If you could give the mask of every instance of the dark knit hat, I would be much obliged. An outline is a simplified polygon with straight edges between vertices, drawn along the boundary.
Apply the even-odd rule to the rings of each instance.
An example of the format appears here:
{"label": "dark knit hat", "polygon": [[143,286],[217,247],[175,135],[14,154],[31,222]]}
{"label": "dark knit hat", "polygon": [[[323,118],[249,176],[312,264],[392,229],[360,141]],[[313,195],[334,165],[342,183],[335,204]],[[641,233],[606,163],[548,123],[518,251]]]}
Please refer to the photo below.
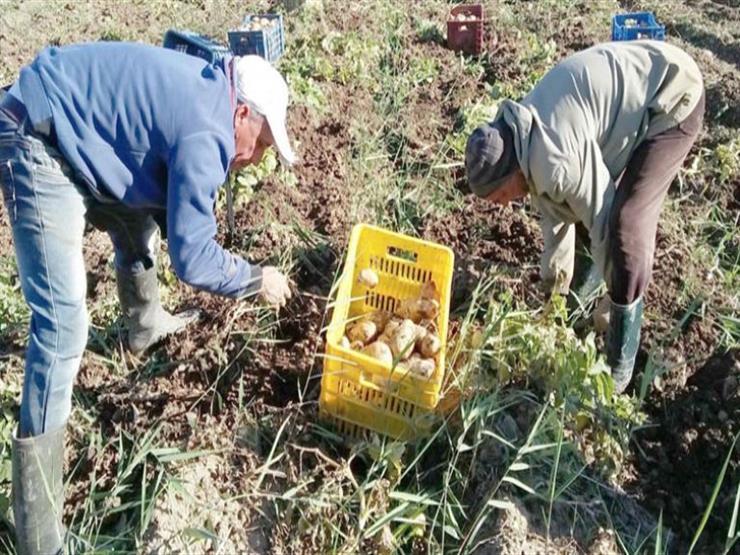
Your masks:
{"label": "dark knit hat", "polygon": [[513,133],[507,124],[500,119],[477,128],[467,140],[465,161],[467,176],[471,191],[480,197],[486,197],[502,185],[507,177],[518,168],[518,163],[515,150]]}

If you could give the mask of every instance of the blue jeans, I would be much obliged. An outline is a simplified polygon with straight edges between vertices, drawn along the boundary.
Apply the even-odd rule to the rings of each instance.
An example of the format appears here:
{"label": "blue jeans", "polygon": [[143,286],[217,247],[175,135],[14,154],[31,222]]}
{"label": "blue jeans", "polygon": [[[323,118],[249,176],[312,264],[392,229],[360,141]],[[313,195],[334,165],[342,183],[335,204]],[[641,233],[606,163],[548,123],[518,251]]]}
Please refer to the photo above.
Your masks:
{"label": "blue jeans", "polygon": [[58,150],[46,138],[34,133],[27,121],[18,123],[0,109],[0,184],[11,226],[22,291],[31,312],[30,327],[20,414],[20,437],[36,436],[63,426],[71,413],[72,388],[87,341],[86,277],[82,248],[86,219],[98,227],[105,228],[113,240],[117,268],[135,273],[154,267],[157,237],[157,226],[150,214],[128,209],[119,204],[104,204],[97,201],[85,186],[77,182],[73,173]]}

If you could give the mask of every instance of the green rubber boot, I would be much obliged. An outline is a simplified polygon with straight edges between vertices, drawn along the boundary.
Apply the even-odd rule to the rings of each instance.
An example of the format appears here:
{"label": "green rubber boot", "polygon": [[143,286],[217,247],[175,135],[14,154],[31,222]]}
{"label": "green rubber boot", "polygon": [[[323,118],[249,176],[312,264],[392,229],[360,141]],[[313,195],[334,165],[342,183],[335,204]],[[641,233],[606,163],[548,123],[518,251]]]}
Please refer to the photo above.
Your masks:
{"label": "green rubber boot", "polygon": [[135,354],[141,354],[166,336],[177,333],[200,318],[200,310],[189,310],[173,315],[164,310],[160,304],[159,289],[156,268],[151,268],[139,273],[131,274],[122,270],[117,270],[117,282],[119,299],[126,324],[128,328],[128,342],[130,350]]}
{"label": "green rubber boot", "polygon": [[64,426],[56,430],[39,436],[27,438],[12,437],[12,472],[13,506],[16,534],[16,548],[19,555],[56,555],[62,553],[65,532],[61,520],[64,500],[63,486]]}
{"label": "green rubber boot", "polygon": [[639,298],[629,305],[621,305],[611,302],[609,325],[606,337],[606,358],[611,370],[617,393],[623,393],[631,381],[636,357],[639,346],[643,309],[643,298]]}

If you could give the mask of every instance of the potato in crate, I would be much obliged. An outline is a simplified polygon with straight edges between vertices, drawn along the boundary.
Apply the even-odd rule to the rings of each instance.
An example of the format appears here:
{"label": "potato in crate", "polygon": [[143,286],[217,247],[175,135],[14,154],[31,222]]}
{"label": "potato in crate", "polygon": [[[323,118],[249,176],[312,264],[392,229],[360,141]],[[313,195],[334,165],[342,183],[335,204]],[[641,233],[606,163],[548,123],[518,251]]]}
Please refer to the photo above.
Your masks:
{"label": "potato in crate", "polygon": [[612,19],[612,41],[623,41],[644,39],[665,40],[665,26],[658,23],[655,15],[651,12],[634,12],[615,15]]}
{"label": "potato in crate", "polygon": [[454,259],[452,251],[446,247],[360,223],[353,230],[343,273],[338,282],[337,296],[328,330],[320,399],[320,415],[346,435],[356,439],[369,430],[400,439],[406,440],[427,434],[436,418],[435,409],[439,400],[444,374],[450,296]]}
{"label": "potato in crate", "polygon": [[471,55],[477,55],[481,53],[483,49],[484,23],[483,14],[483,6],[480,4],[464,4],[453,7],[449,15],[447,23],[447,45],[451,50]]}
{"label": "potato in crate", "polygon": [[239,56],[250,55],[257,55],[262,57],[272,64],[280,58],[284,50],[284,37],[283,18],[281,14],[249,15],[245,17],[239,29],[229,31],[228,34],[230,47],[234,54]]}

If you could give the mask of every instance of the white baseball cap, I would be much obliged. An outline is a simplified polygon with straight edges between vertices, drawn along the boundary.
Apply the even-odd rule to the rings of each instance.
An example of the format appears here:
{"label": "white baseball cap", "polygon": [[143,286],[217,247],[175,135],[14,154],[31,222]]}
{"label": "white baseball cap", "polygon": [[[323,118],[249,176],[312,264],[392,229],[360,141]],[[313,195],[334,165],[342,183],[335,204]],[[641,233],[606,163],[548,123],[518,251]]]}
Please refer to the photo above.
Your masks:
{"label": "white baseball cap", "polygon": [[280,73],[268,62],[260,56],[249,55],[234,57],[237,101],[244,103],[249,103],[266,119],[273,137],[275,146],[284,164],[291,166],[296,160],[296,156],[290,145],[286,125],[286,117],[289,93],[287,83]]}

